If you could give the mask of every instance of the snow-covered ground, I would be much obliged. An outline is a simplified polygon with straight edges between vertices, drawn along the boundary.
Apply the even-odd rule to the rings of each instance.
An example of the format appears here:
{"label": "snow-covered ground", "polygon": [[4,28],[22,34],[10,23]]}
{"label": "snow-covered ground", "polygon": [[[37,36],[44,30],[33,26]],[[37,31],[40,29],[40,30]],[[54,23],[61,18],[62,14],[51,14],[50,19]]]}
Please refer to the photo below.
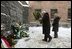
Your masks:
{"label": "snow-covered ground", "polygon": [[23,38],[19,40],[15,46],[15,48],[71,48],[71,28],[67,28],[59,27],[58,38],[53,38],[54,36],[54,32],[52,32],[52,28],[51,26],[51,31],[52,41],[51,42],[47,42],[43,41],[42,40],[44,36],[42,33],[42,27],[29,27],[29,31],[30,37],[28,38]]}

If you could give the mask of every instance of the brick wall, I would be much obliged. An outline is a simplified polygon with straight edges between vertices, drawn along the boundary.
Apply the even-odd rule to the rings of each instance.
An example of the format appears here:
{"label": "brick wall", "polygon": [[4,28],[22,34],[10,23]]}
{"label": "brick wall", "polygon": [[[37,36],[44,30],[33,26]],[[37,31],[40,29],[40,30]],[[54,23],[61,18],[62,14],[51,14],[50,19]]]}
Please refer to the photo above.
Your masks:
{"label": "brick wall", "polygon": [[51,20],[51,17],[50,12],[51,14],[50,9],[57,9],[58,10],[58,14],[61,18],[62,19],[59,21],[63,22],[67,22],[68,18],[67,19],[68,15],[68,8],[71,8],[71,1],[38,1],[40,2],[36,1],[30,1],[30,5],[29,14],[29,18],[28,16],[29,20],[28,18],[29,22],[35,22],[35,19],[33,15],[34,9],[41,9],[42,11],[45,10],[49,12],[50,18]]}

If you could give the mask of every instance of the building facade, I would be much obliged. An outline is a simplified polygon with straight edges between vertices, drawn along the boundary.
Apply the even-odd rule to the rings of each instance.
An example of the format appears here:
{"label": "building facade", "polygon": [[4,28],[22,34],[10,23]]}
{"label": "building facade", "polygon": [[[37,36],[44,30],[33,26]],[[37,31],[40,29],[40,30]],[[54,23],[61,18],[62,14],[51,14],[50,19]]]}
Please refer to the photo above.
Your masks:
{"label": "building facade", "polygon": [[55,12],[56,13],[61,17],[60,23],[61,21],[61,23],[64,22],[62,23],[66,22],[66,23],[71,21],[71,1],[30,1],[29,4],[30,4],[29,11],[29,18],[28,16],[29,20],[28,18],[29,22],[35,22],[35,17],[34,19],[33,12],[36,10],[38,10],[42,12],[43,11],[47,11],[48,12],[50,16],[50,20],[53,20]]}

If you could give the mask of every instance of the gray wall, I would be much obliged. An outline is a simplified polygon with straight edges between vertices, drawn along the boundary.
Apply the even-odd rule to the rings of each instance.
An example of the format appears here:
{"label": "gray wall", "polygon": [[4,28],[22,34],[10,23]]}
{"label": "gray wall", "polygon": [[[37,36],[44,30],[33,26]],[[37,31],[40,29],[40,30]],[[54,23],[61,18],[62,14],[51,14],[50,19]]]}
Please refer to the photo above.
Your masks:
{"label": "gray wall", "polygon": [[28,20],[28,8],[22,6],[17,2],[19,1],[1,1],[1,13],[7,14],[5,15],[3,15],[1,14],[1,23],[5,23],[6,25],[7,30],[10,30],[10,27],[13,20],[15,20],[17,23],[18,21],[22,23],[22,24],[26,22],[27,24]]}

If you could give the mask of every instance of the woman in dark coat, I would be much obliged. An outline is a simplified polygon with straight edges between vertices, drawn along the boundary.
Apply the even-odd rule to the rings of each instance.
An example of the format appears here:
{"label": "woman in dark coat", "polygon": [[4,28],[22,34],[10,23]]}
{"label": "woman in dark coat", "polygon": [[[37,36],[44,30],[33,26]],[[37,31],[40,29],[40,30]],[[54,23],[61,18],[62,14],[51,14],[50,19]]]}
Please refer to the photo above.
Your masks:
{"label": "woman in dark coat", "polygon": [[49,38],[48,42],[50,42],[52,38],[50,35],[50,25],[49,14],[48,13],[44,13],[42,20],[43,25],[42,23],[43,27],[43,34],[45,35],[43,41],[47,41],[47,38]]}
{"label": "woman in dark coat", "polygon": [[54,31],[54,38],[57,38],[58,36],[57,31],[58,33],[59,23],[60,17],[56,16],[54,20],[52,25],[53,27],[52,31]]}

